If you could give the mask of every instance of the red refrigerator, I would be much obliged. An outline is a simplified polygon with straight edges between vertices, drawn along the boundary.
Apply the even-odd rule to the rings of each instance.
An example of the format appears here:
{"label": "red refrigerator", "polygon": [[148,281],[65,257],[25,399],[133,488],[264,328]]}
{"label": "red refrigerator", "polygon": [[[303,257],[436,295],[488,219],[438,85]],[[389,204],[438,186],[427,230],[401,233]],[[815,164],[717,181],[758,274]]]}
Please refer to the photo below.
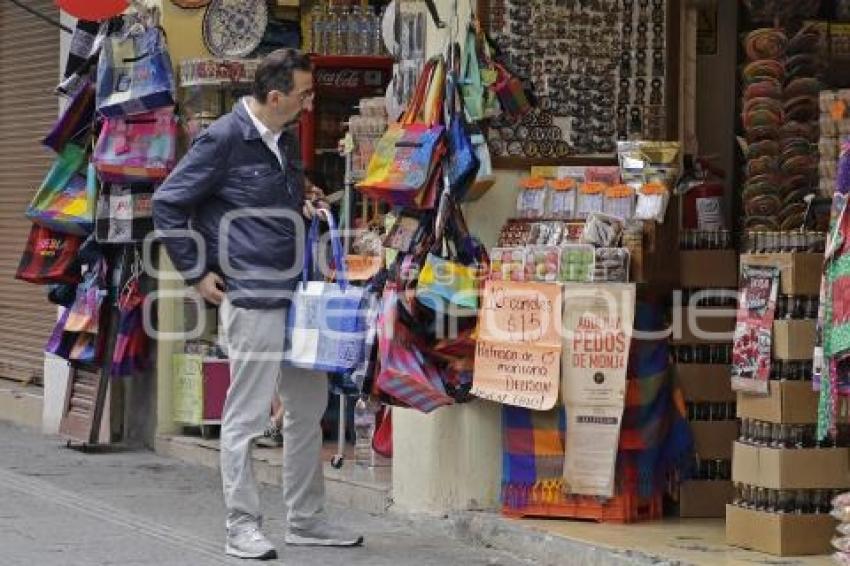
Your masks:
{"label": "red refrigerator", "polygon": [[313,111],[304,113],[300,124],[303,161],[309,176],[329,193],[344,189],[345,169],[345,159],[339,154],[338,143],[344,136],[346,131],[345,124],[350,116],[358,113],[357,106],[361,98],[384,96],[388,84],[392,77],[393,58],[388,57],[366,56],[326,56],[312,55],[315,95]]}

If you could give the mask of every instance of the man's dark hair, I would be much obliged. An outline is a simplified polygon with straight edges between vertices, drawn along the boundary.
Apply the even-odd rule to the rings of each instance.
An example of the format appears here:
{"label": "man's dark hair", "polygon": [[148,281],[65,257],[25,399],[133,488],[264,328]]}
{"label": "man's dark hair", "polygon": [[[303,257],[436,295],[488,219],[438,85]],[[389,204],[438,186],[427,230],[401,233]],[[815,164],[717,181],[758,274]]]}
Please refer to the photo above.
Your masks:
{"label": "man's dark hair", "polygon": [[257,101],[264,104],[270,91],[275,90],[288,94],[292,91],[294,84],[293,74],[295,70],[312,71],[309,56],[296,49],[288,48],[273,51],[262,60],[257,68],[252,87],[252,94]]}

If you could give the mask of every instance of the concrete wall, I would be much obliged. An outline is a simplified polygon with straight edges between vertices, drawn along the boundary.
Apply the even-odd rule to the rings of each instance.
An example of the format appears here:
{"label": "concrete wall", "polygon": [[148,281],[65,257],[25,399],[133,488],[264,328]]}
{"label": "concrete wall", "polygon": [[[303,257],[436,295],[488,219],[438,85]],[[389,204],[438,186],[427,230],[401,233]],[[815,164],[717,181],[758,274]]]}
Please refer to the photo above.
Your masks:
{"label": "concrete wall", "polygon": [[[494,509],[498,506],[501,481],[501,406],[490,402],[478,401],[469,404],[440,409],[429,415],[424,415],[412,410],[394,409],[393,504],[401,511],[440,514],[456,510],[479,509]],[[498,171],[498,182],[484,198],[466,207],[467,220],[471,231],[483,239],[487,245],[495,244],[500,228],[515,208],[517,180],[522,172]],[[453,14],[457,14],[457,28],[461,40],[469,18],[469,3],[450,0],[437,0],[436,4],[442,18],[448,21]],[[429,21],[428,38],[429,53],[434,54],[443,49],[451,34],[450,30],[440,31]]]}
{"label": "concrete wall", "polygon": [[[203,43],[202,32],[202,25],[204,10],[194,10],[182,9],[169,2],[161,2],[162,24],[167,37],[170,54],[175,67],[183,59],[206,57],[210,56]],[[172,434],[178,432],[180,427],[173,422],[172,383],[172,355],[183,350],[183,340],[157,340],[156,369],[156,434]],[[158,290],[167,296],[157,303],[158,329],[165,331],[173,331],[183,328],[184,317],[182,300],[177,296],[185,287],[182,281],[159,279]],[[158,258],[160,270],[174,274],[172,265],[165,251],[161,249]]]}

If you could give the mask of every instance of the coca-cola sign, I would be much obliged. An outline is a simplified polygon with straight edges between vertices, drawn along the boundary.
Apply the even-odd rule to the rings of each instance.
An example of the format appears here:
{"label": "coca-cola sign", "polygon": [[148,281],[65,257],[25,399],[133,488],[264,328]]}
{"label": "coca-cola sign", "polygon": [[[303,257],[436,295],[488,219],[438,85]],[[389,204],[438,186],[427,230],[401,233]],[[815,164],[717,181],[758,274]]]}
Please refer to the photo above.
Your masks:
{"label": "coca-cola sign", "polygon": [[318,89],[327,88],[338,90],[351,90],[381,88],[383,84],[383,71],[374,69],[356,69],[341,68],[337,69],[316,69],[314,72],[314,81]]}

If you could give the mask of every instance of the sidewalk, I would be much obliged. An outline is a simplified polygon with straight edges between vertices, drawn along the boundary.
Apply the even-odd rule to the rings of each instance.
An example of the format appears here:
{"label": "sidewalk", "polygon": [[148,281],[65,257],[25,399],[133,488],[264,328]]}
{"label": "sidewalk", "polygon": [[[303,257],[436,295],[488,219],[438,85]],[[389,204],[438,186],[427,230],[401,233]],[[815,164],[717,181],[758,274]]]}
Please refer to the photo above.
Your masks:
{"label": "sidewalk", "polygon": [[[84,454],[65,448],[63,440],[0,421],[0,564],[28,566],[119,564],[170,566],[181,564],[246,564],[223,559],[222,508],[215,442],[183,437],[159,438],[192,464],[148,452],[109,452]],[[348,463],[341,473],[326,467],[332,516],[367,535],[367,548],[351,551],[285,548],[282,543],[283,515],[279,489],[266,485],[262,490],[266,503],[266,531],[282,553],[282,564],[374,565],[481,564],[512,566],[520,564],[618,566],[668,565],[741,566],[748,565],[825,566],[833,563],[826,557],[782,559],[728,547],[722,520],[674,520],[633,525],[604,525],[569,521],[511,520],[494,513],[461,513],[446,517],[401,517],[392,513],[387,470],[357,478],[357,468]],[[273,450],[259,450],[254,464],[261,481],[278,483],[281,457]]]}
{"label": "sidewalk", "polygon": [[[218,472],[145,452],[111,452],[84,454],[65,448],[60,438],[44,436],[35,431],[0,422],[0,564],[7,566],[79,566],[112,565],[201,566],[211,564],[251,564],[223,556],[223,512]],[[261,491],[266,505],[265,530],[280,552],[282,559],[272,564],[337,566],[436,565],[456,564],[518,566],[529,563],[502,552],[471,545],[447,535],[436,521],[413,521],[389,515],[378,516],[337,506],[328,510],[335,520],[366,535],[367,544],[359,549],[288,548],[283,543],[283,509],[279,490],[265,486]]]}

